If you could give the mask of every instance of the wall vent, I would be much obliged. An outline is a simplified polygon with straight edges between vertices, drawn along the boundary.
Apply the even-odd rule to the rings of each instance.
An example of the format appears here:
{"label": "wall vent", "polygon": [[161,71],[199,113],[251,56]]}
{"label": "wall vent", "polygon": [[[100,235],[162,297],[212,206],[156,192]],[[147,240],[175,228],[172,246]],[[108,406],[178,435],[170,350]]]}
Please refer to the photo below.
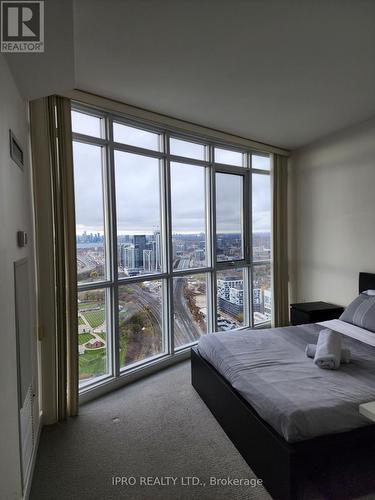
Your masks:
{"label": "wall vent", "polygon": [[23,170],[24,168],[24,153],[22,148],[19,142],[11,130],[9,130],[10,144],[10,155],[13,161]]}

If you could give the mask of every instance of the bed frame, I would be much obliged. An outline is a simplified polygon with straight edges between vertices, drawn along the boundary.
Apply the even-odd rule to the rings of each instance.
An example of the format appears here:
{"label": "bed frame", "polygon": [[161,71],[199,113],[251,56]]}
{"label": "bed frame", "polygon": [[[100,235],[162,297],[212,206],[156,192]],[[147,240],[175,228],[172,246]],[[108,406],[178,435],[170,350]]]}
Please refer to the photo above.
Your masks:
{"label": "bed frame", "polygon": [[[196,347],[191,352],[192,385],[206,404],[235,446],[275,500],[295,500],[303,495],[304,478],[310,475],[316,476],[321,470],[326,471],[330,463],[335,463],[350,452],[350,456],[355,458],[354,449],[360,450],[362,454],[375,445],[375,424],[353,430],[349,432],[328,435],[295,443],[289,443],[261,418],[248,402],[237,392],[211,364],[201,357]],[[375,274],[359,273],[359,292],[375,288]]]}

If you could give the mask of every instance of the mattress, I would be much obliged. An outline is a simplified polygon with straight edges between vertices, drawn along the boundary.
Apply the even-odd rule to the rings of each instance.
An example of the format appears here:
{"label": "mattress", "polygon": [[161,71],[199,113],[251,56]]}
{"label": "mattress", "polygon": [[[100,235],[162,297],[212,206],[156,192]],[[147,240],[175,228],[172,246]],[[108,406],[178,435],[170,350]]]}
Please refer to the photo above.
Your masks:
{"label": "mattress", "polygon": [[[346,324],[341,328],[341,321],[259,330],[246,329],[229,332],[208,334],[202,337],[198,345],[198,351],[250,404],[264,420],[289,442],[297,442],[328,434],[344,432],[371,424],[369,420],[359,414],[359,404],[375,400],[375,346],[368,344],[365,339],[375,340],[375,334],[354,327],[354,337]],[[319,368],[305,354],[306,343],[316,343],[319,333],[324,327],[331,327],[342,334],[342,346],[351,350],[352,362],[341,366],[339,370],[324,370]],[[362,339],[358,340],[358,330],[362,331]]]}

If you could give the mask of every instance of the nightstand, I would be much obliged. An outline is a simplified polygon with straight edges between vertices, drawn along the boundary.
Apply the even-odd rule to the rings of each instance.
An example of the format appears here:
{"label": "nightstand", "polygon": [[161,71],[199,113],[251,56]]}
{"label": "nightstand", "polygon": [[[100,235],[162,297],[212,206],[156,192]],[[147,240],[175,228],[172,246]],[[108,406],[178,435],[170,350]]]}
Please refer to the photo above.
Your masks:
{"label": "nightstand", "polygon": [[291,324],[296,325],[320,322],[338,318],[344,310],[343,307],[320,301],[315,302],[311,302],[291,304],[290,308],[291,312]]}
{"label": "nightstand", "polygon": [[369,419],[375,422],[375,403],[374,401],[372,402],[365,403],[359,405],[359,413]]}

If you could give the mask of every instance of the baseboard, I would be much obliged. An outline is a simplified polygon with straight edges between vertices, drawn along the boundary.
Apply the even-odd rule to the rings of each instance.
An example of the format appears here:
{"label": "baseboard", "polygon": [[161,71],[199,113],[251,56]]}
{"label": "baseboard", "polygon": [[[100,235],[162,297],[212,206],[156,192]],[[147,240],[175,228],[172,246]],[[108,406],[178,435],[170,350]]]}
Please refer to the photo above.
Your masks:
{"label": "baseboard", "polygon": [[42,427],[42,412],[40,412],[39,419],[38,427],[36,431],[36,437],[29,466],[26,479],[23,496],[23,500],[28,500],[30,495],[32,482],[36,461],[37,453],[39,446],[40,438]]}

